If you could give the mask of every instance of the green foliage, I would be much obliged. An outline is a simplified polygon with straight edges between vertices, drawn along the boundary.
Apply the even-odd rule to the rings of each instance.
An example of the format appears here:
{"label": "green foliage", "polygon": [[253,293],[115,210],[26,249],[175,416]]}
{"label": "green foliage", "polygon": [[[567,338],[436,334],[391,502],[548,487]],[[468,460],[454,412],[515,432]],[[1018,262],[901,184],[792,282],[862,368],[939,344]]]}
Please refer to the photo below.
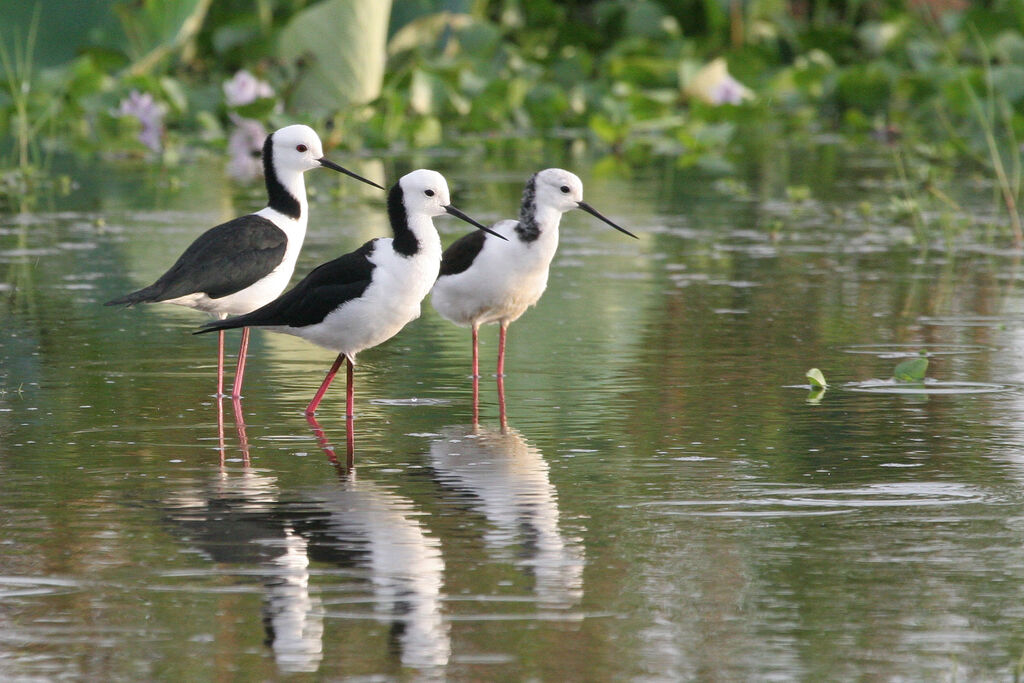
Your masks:
{"label": "green foliage", "polygon": [[385,42],[391,5],[390,0],[324,0],[298,12],[280,32],[276,56],[294,72],[294,88],[290,97],[290,105],[297,110],[321,114],[333,112],[340,108],[366,103],[379,96],[385,67]]}
{"label": "green foliage", "polygon": [[828,387],[821,369],[815,368],[810,368],[805,375],[810,382],[812,388],[823,388]]}
{"label": "green foliage", "polygon": [[893,379],[900,382],[917,383],[923,382],[929,363],[926,357],[921,356],[902,361],[894,368],[893,375]]}
{"label": "green foliage", "polygon": [[[420,147],[502,137],[554,137],[615,156],[618,163],[641,165],[660,157],[726,175],[746,149],[742,131],[772,126],[777,135],[838,132],[864,143],[898,146],[903,192],[889,209],[915,222],[915,236],[924,243],[936,224],[935,216],[956,213],[946,201],[956,166],[965,162],[996,180],[1014,240],[1024,240],[1017,216],[1022,176],[1019,141],[1024,130],[1024,14],[1015,3],[967,4],[960,9],[934,4],[816,2],[799,6],[774,0],[729,3],[718,0],[410,0],[400,3],[376,0],[117,0],[112,26],[106,0],[79,0],[87,43],[64,65],[41,72],[10,56],[36,42],[23,18],[2,32],[8,75],[0,96],[0,126],[19,164],[33,147],[144,156],[169,161],[190,137],[224,142],[240,116],[270,127],[299,118],[330,132],[328,144],[362,148]],[[152,98],[164,113],[160,151],[139,143],[139,122],[117,112],[133,91]],[[241,68],[269,83],[274,94],[229,107],[221,87]],[[953,218],[940,221],[948,245],[957,225]]]}

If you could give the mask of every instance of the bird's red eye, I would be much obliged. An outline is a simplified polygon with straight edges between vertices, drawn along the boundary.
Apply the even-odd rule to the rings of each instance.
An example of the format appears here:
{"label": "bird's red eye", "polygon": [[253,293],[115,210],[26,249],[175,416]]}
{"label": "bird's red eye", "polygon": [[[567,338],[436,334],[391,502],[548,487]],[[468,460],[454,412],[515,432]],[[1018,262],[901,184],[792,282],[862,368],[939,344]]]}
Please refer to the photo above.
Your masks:
{"label": "bird's red eye", "polygon": [[296,150],[301,153],[305,153],[308,149],[308,148],[305,144],[300,144],[296,146]]}

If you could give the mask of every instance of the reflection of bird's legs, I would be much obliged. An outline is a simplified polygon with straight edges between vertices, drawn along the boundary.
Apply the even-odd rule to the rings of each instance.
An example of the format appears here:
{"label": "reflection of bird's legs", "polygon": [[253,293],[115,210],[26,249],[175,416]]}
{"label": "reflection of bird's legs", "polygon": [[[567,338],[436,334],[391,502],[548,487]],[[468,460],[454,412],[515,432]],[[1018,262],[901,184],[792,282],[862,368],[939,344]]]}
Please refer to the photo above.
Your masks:
{"label": "reflection of bird's legs", "polygon": [[473,404],[473,424],[476,425],[479,421],[479,377],[475,374],[472,378]]}
{"label": "reflection of bird's legs", "polygon": [[232,398],[240,398],[246,362],[247,352],[249,340],[250,328],[246,327],[242,329],[242,336],[239,350],[234,384],[232,394]]}
{"label": "reflection of bird's legs", "polygon": [[224,396],[223,389],[224,363],[224,344],[225,334],[223,330],[218,332],[218,358],[217,381],[217,388],[216,397],[218,400]]}
{"label": "reflection of bird's legs", "polygon": [[217,409],[218,439],[218,449],[220,453],[220,464],[222,468],[225,463],[225,443],[224,420],[224,410],[222,401],[218,397],[216,401]]}
{"label": "reflection of bird's legs", "polygon": [[344,468],[338,460],[335,452],[328,441],[324,432],[320,425],[313,415],[307,415],[307,421],[316,437],[321,448],[324,452],[329,460],[338,470],[339,475],[343,477],[347,475],[353,468],[353,456],[352,447],[351,430],[349,430],[347,461]]}
{"label": "reflection of bird's legs", "polygon": [[507,425],[506,406],[504,390],[504,376],[500,373],[497,377],[497,387],[498,397],[499,415],[501,431],[504,435],[507,429]]}
{"label": "reflection of bird's legs", "polygon": [[250,455],[245,423],[242,410],[241,402],[238,397],[233,397],[233,405],[235,420],[239,441],[239,446],[243,456],[243,461],[247,467],[250,463]]}

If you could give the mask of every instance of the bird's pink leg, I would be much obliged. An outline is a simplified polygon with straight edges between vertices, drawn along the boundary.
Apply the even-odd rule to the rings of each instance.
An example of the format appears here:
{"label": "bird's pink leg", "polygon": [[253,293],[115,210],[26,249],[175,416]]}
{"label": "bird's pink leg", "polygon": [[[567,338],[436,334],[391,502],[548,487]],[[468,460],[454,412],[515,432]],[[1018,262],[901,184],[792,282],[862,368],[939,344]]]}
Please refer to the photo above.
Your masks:
{"label": "bird's pink leg", "polygon": [[479,423],[479,367],[478,340],[478,325],[474,324],[472,327],[472,381],[473,403],[473,424]]}
{"label": "bird's pink leg", "polygon": [[232,397],[236,399],[241,397],[241,391],[244,375],[249,339],[250,329],[246,326],[242,332],[242,336],[239,351]]}
{"label": "bird's pink leg", "polygon": [[472,327],[472,376],[474,379],[479,377],[479,363],[478,340],[478,325],[474,324]]}
{"label": "bird's pink leg", "polygon": [[347,370],[346,405],[346,418],[349,422],[354,419],[354,367],[351,359],[347,359]]}
{"label": "bird's pink leg", "polygon": [[224,344],[225,334],[223,330],[218,331],[218,358],[217,381],[217,387],[216,398],[220,399],[224,396],[223,389],[224,363]]}
{"label": "bird's pink leg", "polygon": [[346,463],[350,470],[354,464],[354,365],[350,357],[347,361],[346,419],[346,454],[347,458]]}
{"label": "bird's pink leg", "polygon": [[313,415],[322,399],[345,357],[345,354],[339,354],[312,400],[305,410],[305,415]]}
{"label": "bird's pink leg", "polygon": [[501,322],[499,330],[498,363],[497,366],[497,377],[504,377],[504,366],[506,341],[507,323]]}

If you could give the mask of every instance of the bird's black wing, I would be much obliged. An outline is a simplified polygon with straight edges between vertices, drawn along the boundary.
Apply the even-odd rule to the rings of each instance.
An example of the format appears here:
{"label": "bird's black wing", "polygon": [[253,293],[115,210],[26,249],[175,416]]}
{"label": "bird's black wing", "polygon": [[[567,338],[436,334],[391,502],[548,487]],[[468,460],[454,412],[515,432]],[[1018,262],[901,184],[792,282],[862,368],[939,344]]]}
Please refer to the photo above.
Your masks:
{"label": "bird's black wing", "polygon": [[271,221],[255,214],[249,214],[216,226],[199,236],[167,271],[153,285],[106,303],[109,305],[164,301],[195,293],[204,293],[214,299],[230,295],[252,285],[273,271],[283,260],[287,246],[287,235]]}
{"label": "bird's black wing", "polygon": [[455,241],[443,252],[440,269],[439,276],[454,275],[462,272],[468,269],[482,249],[486,241],[487,234],[479,230],[467,234]]}
{"label": "bird's black wing", "polygon": [[378,240],[374,239],[366,243],[358,249],[317,267],[294,287],[270,303],[247,314],[209,323],[197,333],[251,326],[282,326],[301,327],[319,323],[330,313],[346,302],[361,296],[371,282],[374,265],[369,259]]}

